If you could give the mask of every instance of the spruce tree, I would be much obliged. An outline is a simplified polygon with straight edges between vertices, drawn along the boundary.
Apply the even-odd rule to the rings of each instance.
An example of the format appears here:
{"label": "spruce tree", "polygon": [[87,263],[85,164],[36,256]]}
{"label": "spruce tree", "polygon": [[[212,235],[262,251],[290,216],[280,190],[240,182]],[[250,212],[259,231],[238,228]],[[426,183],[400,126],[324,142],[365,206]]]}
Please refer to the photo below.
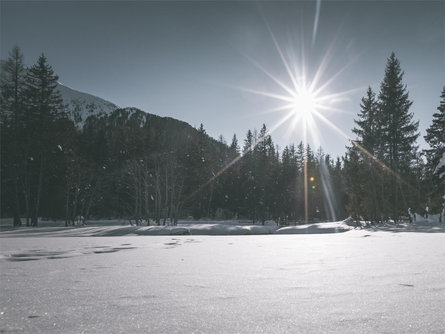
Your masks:
{"label": "spruce tree", "polygon": [[395,221],[396,221],[401,213],[405,213],[409,205],[406,201],[404,192],[408,191],[405,182],[409,182],[410,177],[409,172],[413,162],[416,157],[416,148],[415,144],[418,137],[418,122],[413,122],[413,115],[409,110],[412,104],[409,97],[406,85],[402,82],[404,73],[401,69],[399,61],[393,52],[386,63],[385,75],[380,87],[379,100],[379,123],[381,130],[381,148],[384,160],[393,172],[390,176],[390,183],[391,187],[390,192],[390,204],[389,212]]}
{"label": "spruce tree", "polygon": [[[360,162],[363,168],[354,172],[361,180],[362,188],[349,185],[348,194],[349,197],[359,197],[362,203],[363,212],[359,212],[365,219],[376,221],[381,214],[380,210],[382,198],[378,194],[382,180],[380,177],[382,170],[381,165],[377,163],[377,156],[382,158],[382,151],[379,150],[381,143],[381,133],[380,114],[375,94],[369,86],[365,97],[362,98],[360,106],[362,108],[358,114],[358,120],[354,120],[356,126],[352,131],[357,135],[357,139],[353,143],[354,146],[348,148],[350,158],[356,154],[360,154]],[[360,190],[360,193],[355,193],[354,190]],[[355,150],[354,154],[351,150]]]}
{"label": "spruce tree", "polygon": [[254,151],[255,140],[253,132],[249,129],[244,140],[243,151],[240,170],[241,174],[242,207],[240,211],[244,214],[251,218],[254,223],[257,216],[255,216],[256,200],[255,194],[256,182],[256,165]]}
{"label": "spruce tree", "polygon": [[360,106],[362,108],[358,114],[358,120],[354,120],[357,126],[352,131],[358,136],[357,140],[369,153],[373,154],[376,152],[378,143],[380,142],[380,125],[378,121],[378,107],[374,92],[370,86],[366,92],[366,96],[362,98]]}
{"label": "spruce tree", "polygon": [[297,176],[299,176],[299,172],[297,167],[295,147],[293,144],[289,146],[286,146],[282,152],[280,170],[280,177],[277,196],[279,200],[280,214],[279,216],[284,220],[288,215],[293,219],[297,218],[298,209],[301,205],[301,203],[297,202],[297,193],[301,190],[297,188]]}
{"label": "spruce tree", "polygon": [[233,153],[238,154],[240,149],[238,144],[238,140],[237,139],[236,134],[234,134],[232,140],[230,147],[230,149]]}
{"label": "spruce tree", "polygon": [[428,178],[431,179],[431,188],[429,194],[431,201],[430,205],[433,210],[437,210],[440,209],[442,195],[445,196],[445,177],[440,178],[440,176],[444,171],[445,167],[437,168],[440,160],[445,153],[445,85],[442,90],[440,104],[437,108],[437,112],[433,114],[433,118],[432,123],[426,131],[427,133],[424,137],[430,148],[425,151],[427,159],[427,168]]}
{"label": "spruce tree", "polygon": [[35,65],[28,70],[26,76],[26,107],[25,126],[28,138],[28,145],[27,149],[29,158],[29,180],[25,195],[28,199],[30,210],[27,215],[31,217],[31,225],[37,226],[37,218],[40,213],[41,200],[44,184],[44,176],[45,172],[49,172],[46,167],[55,165],[51,161],[59,144],[57,141],[61,129],[57,127],[58,121],[62,121],[68,117],[64,111],[60,93],[57,89],[57,84],[58,76],[54,74],[52,67],[48,63],[46,57],[42,54]]}
{"label": "spruce tree", "polygon": [[347,195],[346,208],[348,213],[352,218],[356,219],[360,219],[364,212],[363,207],[363,196],[360,194],[363,194],[363,175],[361,172],[363,169],[363,165],[360,158],[361,156],[358,147],[354,146],[349,148],[343,159],[344,165],[343,171],[345,187]]}
{"label": "spruce tree", "polygon": [[26,70],[24,63],[23,55],[19,47],[15,46],[10,52],[7,60],[1,62],[0,81],[0,108],[2,116],[2,120],[9,119],[9,123],[13,125],[15,130],[19,127],[19,123],[23,120],[23,95]]}
{"label": "spruce tree", "polygon": [[[20,226],[21,222],[20,215],[21,211],[20,202],[20,171],[23,170],[22,166],[23,158],[22,154],[23,150],[21,139],[23,135],[24,105],[24,79],[26,71],[22,54],[19,47],[15,46],[9,54],[9,58],[1,63],[0,88],[0,104],[2,131],[2,189],[11,189],[12,196],[8,196],[12,207],[13,221],[13,226]],[[11,182],[3,182],[6,180]],[[2,200],[2,204],[6,203]]]}
{"label": "spruce tree", "polygon": [[240,149],[236,135],[235,133],[232,138],[232,141],[228,153],[229,159],[228,163],[232,164],[224,174],[225,190],[223,195],[227,210],[229,214],[229,218],[237,217],[239,210],[239,204],[241,203],[240,192],[240,166],[241,162],[239,161],[240,155]]}

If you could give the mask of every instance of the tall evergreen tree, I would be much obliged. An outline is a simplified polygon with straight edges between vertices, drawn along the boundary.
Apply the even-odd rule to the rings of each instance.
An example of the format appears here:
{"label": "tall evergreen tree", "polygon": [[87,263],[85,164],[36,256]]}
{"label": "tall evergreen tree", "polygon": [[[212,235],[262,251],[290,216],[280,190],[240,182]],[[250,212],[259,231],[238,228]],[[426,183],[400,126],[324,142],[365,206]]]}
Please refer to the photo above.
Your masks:
{"label": "tall evergreen tree", "polygon": [[[14,226],[20,226],[21,222],[20,215],[21,211],[20,202],[20,177],[19,170],[21,170],[20,162],[22,161],[21,153],[23,150],[21,139],[23,135],[24,85],[24,79],[26,71],[22,53],[16,45],[11,51],[7,60],[1,63],[0,82],[0,105],[1,115],[0,122],[2,125],[2,156],[2,175],[3,188],[10,189],[12,194],[9,199],[12,207],[13,215],[13,222]],[[11,189],[8,187],[4,180],[10,180]]]}
{"label": "tall evergreen tree", "polygon": [[46,57],[42,54],[35,65],[28,70],[26,76],[26,106],[25,127],[28,134],[27,149],[29,160],[29,171],[25,194],[28,200],[28,216],[31,216],[31,225],[36,226],[40,211],[45,172],[50,172],[46,167],[54,166],[51,162],[54,153],[59,144],[56,134],[61,134],[57,125],[59,121],[63,121],[67,116],[64,110],[60,93],[57,89],[57,84],[58,76],[54,74],[52,67],[48,63]]}
{"label": "tall evergreen tree", "polygon": [[[361,180],[363,187],[359,188],[349,183],[348,197],[359,197],[364,204],[362,205],[363,211],[361,214],[365,219],[376,221],[380,215],[380,211],[382,198],[378,195],[378,191],[382,185],[381,171],[381,165],[377,163],[377,157],[382,158],[382,151],[380,150],[382,141],[382,136],[380,119],[381,115],[374,93],[369,86],[365,97],[362,98],[360,106],[362,108],[358,114],[358,120],[354,120],[356,126],[352,131],[357,135],[357,139],[353,142],[353,146],[348,148],[349,154],[352,158],[349,162],[355,161],[354,163],[360,164],[362,168],[354,172]],[[360,154],[360,159],[357,155],[357,160],[355,160],[355,154]],[[360,190],[360,193],[355,193],[354,190]]]}
{"label": "tall evergreen tree", "polygon": [[240,209],[240,213],[254,220],[256,219],[255,214],[255,206],[256,200],[255,196],[256,180],[256,168],[254,150],[255,144],[255,140],[253,132],[249,129],[244,140],[243,150],[240,170],[241,178],[241,192],[242,204]]}
{"label": "tall evergreen tree", "polygon": [[357,140],[366,150],[372,154],[376,153],[381,138],[380,137],[381,133],[380,128],[381,124],[379,124],[378,105],[375,96],[375,94],[370,86],[366,92],[366,96],[362,98],[360,106],[362,108],[358,114],[358,120],[354,120],[357,126],[352,131],[356,134],[358,138]]}
{"label": "tall evergreen tree", "polygon": [[360,218],[363,214],[364,210],[363,205],[363,196],[359,196],[363,193],[363,185],[362,187],[363,176],[360,172],[362,169],[362,165],[360,157],[359,149],[354,146],[349,149],[344,158],[344,168],[343,172],[345,177],[344,178],[345,185],[348,196],[346,206],[348,213],[352,218],[356,219]]}
{"label": "tall evergreen tree", "polygon": [[[412,104],[409,98],[406,86],[402,82],[404,74],[401,69],[399,61],[393,52],[387,61],[385,75],[380,87],[379,100],[379,121],[382,134],[381,148],[384,153],[384,160],[394,173],[390,176],[391,192],[391,202],[390,213],[395,221],[401,213],[405,213],[409,204],[403,194],[407,191],[406,184],[400,180],[402,179],[409,183],[410,176],[409,174],[412,164],[416,157],[416,148],[415,144],[418,137],[418,122],[413,122],[413,115],[409,110]],[[397,177],[398,174],[401,178]]]}
{"label": "tall evergreen tree", "polygon": [[430,148],[425,151],[427,159],[427,169],[428,175],[431,180],[431,189],[429,194],[431,201],[431,207],[434,211],[440,209],[442,196],[445,196],[445,176],[441,180],[440,176],[444,171],[445,167],[437,168],[439,162],[445,153],[445,85],[442,90],[440,104],[437,108],[437,112],[433,114],[433,120],[431,125],[426,131],[427,133],[424,137]]}
{"label": "tall evergreen tree", "polygon": [[23,95],[26,70],[24,63],[24,58],[19,47],[15,46],[10,52],[7,60],[1,62],[0,83],[0,105],[2,117],[3,120],[8,119],[15,129],[19,128],[19,124],[23,119]]}

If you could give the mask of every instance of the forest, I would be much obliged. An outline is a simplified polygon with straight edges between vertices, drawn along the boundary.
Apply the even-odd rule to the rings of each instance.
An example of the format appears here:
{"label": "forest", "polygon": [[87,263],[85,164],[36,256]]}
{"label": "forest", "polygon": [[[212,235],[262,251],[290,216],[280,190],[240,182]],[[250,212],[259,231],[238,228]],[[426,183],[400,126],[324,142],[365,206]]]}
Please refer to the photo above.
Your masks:
{"label": "forest", "polygon": [[1,217],[13,217],[14,225],[38,226],[38,217],[64,220],[68,226],[80,215],[88,219],[120,218],[157,224],[176,223],[180,218],[197,219],[242,219],[263,223],[267,220],[302,222],[305,217],[304,189],[307,184],[309,219],[313,221],[337,220],[349,217],[375,222],[396,221],[408,214],[408,207],[414,212],[423,213],[427,205],[432,213],[442,211],[445,191],[444,167],[437,168],[445,152],[445,86],[438,94],[438,110],[432,110],[433,120],[423,137],[429,146],[421,151],[418,146],[418,123],[410,109],[412,104],[399,61],[393,52],[388,59],[378,92],[368,87],[358,107],[353,132],[355,136],[342,157],[332,157],[321,148],[314,148],[302,143],[289,145],[281,149],[276,146],[265,123],[257,130],[252,128],[240,142],[235,134],[229,143],[222,137],[214,139],[207,134],[202,124],[197,128],[172,118],[156,116],[134,108],[118,108],[108,115],[92,115],[81,125],[67,112],[57,87],[58,78],[43,53],[31,67],[25,66],[23,53],[15,46],[7,59],[1,61],[0,96],[1,124]]}

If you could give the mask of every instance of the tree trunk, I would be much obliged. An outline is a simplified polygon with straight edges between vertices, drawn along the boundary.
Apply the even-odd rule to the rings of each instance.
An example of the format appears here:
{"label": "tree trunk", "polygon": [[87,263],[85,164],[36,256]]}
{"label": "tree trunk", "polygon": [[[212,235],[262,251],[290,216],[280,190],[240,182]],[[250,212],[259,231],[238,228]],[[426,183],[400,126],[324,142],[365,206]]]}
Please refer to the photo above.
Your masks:
{"label": "tree trunk", "polygon": [[70,195],[71,183],[69,179],[71,178],[67,177],[66,195],[66,205],[65,222],[65,226],[67,226],[69,225],[70,209]]}
{"label": "tree trunk", "polygon": [[31,213],[30,212],[30,194],[29,175],[29,171],[27,159],[25,157],[24,166],[23,164],[24,170],[24,176],[21,183],[22,183],[22,189],[24,198],[25,206],[26,222],[26,226],[29,227],[30,225],[30,221],[29,221]]}
{"label": "tree trunk", "polygon": [[44,158],[43,154],[41,154],[40,161],[40,166],[39,170],[38,183],[35,202],[35,205],[31,219],[31,224],[34,228],[38,226],[38,218],[40,206],[41,199],[41,195],[43,183],[44,162]]}
{"label": "tree trunk", "polygon": [[13,209],[14,213],[13,222],[13,226],[17,227],[22,225],[21,219],[20,216],[20,205],[19,196],[18,181],[18,177],[17,172],[15,167],[14,169],[14,207]]}

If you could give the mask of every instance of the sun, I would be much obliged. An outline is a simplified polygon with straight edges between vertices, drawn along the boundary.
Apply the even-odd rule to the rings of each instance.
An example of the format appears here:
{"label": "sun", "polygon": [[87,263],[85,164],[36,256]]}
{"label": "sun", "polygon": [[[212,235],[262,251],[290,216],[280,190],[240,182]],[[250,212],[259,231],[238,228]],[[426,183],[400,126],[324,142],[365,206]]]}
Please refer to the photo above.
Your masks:
{"label": "sun", "polygon": [[315,95],[309,90],[305,88],[307,87],[302,87],[297,91],[293,97],[292,102],[292,110],[295,117],[301,117],[304,119],[312,118],[314,113],[317,111],[317,100]]}
{"label": "sun", "polygon": [[[242,87],[236,87],[244,91],[270,98],[278,102],[275,106],[261,113],[276,113],[281,115],[276,123],[268,130],[268,136],[283,125],[287,125],[283,135],[290,138],[298,133],[303,143],[308,143],[308,138],[316,146],[322,143],[322,132],[317,124],[321,122],[348,140],[349,136],[328,118],[332,113],[341,113],[345,111],[337,108],[336,104],[349,100],[349,95],[364,88],[363,87],[337,92],[332,92],[332,85],[336,80],[348,67],[350,63],[339,69],[331,76],[325,77],[325,71],[329,63],[330,51],[324,54],[319,65],[310,71],[304,61],[307,56],[288,58],[284,53],[271,31],[270,31],[275,47],[286,73],[287,77],[282,78],[278,75],[269,71],[252,57],[245,55],[248,60],[276,84],[274,91],[265,91]],[[295,51],[289,53],[295,56]]]}
{"label": "sun", "polygon": [[345,138],[350,139],[348,134],[338,127],[336,123],[329,119],[335,113],[344,113],[343,108],[338,108],[338,104],[350,100],[350,95],[358,91],[362,91],[365,87],[358,87],[343,91],[337,91],[334,84],[341,75],[352,63],[354,59],[350,60],[342,67],[335,67],[332,74],[327,75],[327,71],[335,44],[334,40],[314,66],[309,67],[305,60],[310,58],[305,49],[303,41],[295,40],[299,48],[301,55],[294,49],[294,45],[291,41],[284,50],[279,44],[269,25],[267,25],[275,49],[283,66],[282,70],[277,73],[271,72],[251,56],[244,54],[247,59],[276,85],[268,90],[260,90],[238,86],[234,86],[243,91],[269,98],[276,101],[270,109],[264,110],[259,114],[274,114],[278,115],[276,123],[269,128],[267,135],[271,134],[284,125],[285,128],[281,135],[288,139],[298,136],[305,145],[310,140],[315,147],[321,145],[324,139],[322,129],[318,126],[321,124]]}

